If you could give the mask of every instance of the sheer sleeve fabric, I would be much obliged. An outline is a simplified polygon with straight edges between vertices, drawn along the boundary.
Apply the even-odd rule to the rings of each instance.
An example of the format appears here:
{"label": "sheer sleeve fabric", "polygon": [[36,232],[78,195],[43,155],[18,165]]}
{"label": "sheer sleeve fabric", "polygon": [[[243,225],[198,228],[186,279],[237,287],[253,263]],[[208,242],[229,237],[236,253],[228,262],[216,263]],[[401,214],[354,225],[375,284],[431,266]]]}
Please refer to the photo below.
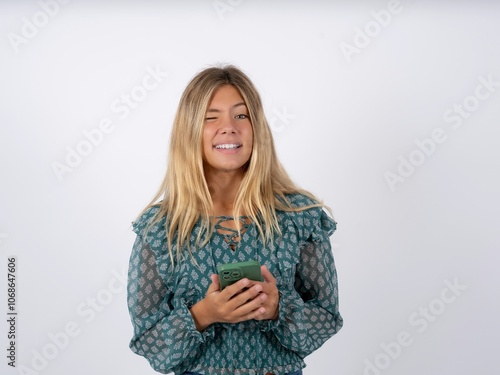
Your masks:
{"label": "sheer sleeve fabric", "polygon": [[196,330],[195,324],[186,302],[175,295],[173,284],[175,280],[175,267],[172,267],[168,253],[160,253],[164,248],[164,241],[155,240],[154,231],[144,238],[141,229],[141,223],[134,223],[134,229],[138,233],[130,258],[128,278],[128,307],[134,331],[130,346],[131,350],[137,354],[145,357],[156,371],[163,373],[168,373],[191,362],[198,353],[200,345],[213,334],[213,328],[205,330],[203,334]]}
{"label": "sheer sleeve fabric", "polygon": [[298,236],[297,244],[299,251],[297,263],[291,270],[295,272],[294,277],[281,280],[281,285],[278,285],[280,295],[278,319],[270,323],[270,328],[283,346],[297,353],[300,357],[304,358],[320,347],[327,340],[340,330],[343,324],[343,320],[339,312],[337,275],[329,237],[333,234],[336,228],[336,222],[332,219],[320,208],[314,208],[293,214],[293,220]]}

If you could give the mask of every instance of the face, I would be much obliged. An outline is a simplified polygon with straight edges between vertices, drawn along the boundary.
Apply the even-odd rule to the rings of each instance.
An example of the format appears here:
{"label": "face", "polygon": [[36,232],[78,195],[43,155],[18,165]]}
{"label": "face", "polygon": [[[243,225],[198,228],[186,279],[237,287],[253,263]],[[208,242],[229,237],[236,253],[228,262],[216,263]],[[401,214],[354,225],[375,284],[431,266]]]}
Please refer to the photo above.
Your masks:
{"label": "face", "polygon": [[235,172],[243,174],[244,170],[243,167],[249,160],[252,152],[253,140],[253,132],[248,110],[246,105],[238,90],[234,87],[230,85],[224,85],[216,90],[208,107],[205,119],[202,144],[203,150],[203,159],[206,172]]}

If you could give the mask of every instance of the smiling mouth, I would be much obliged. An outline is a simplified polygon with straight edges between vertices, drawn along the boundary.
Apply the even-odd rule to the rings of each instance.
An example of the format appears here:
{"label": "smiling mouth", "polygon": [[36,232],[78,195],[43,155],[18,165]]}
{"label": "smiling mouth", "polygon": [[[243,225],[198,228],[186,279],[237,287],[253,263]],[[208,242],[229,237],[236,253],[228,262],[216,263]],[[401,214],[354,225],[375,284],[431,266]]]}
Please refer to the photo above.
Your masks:
{"label": "smiling mouth", "polygon": [[241,148],[243,146],[240,144],[231,144],[227,143],[229,144],[222,144],[214,145],[214,148],[217,149],[224,149],[229,150]]}

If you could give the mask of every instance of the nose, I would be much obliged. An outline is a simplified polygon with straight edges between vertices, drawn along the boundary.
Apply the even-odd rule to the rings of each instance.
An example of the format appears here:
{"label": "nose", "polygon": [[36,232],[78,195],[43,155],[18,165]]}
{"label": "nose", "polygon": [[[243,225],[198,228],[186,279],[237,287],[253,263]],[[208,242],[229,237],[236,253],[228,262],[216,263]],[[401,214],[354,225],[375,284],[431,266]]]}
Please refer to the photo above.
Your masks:
{"label": "nose", "polygon": [[236,128],[232,119],[231,116],[225,116],[222,120],[221,125],[219,129],[219,133],[222,134],[235,134],[236,132]]}
{"label": "nose", "polygon": [[221,127],[220,133],[223,134],[235,134],[236,132],[237,131],[233,128],[227,127],[223,127],[222,129]]}

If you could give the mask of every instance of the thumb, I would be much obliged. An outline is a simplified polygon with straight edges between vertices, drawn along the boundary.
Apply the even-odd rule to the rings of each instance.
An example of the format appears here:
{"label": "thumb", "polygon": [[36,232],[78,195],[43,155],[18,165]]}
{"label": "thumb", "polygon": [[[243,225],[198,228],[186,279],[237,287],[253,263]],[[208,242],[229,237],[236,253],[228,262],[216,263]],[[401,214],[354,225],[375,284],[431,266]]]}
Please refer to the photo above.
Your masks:
{"label": "thumb", "polygon": [[211,275],[211,279],[212,283],[209,286],[207,292],[207,294],[215,292],[220,291],[219,275],[213,274]]}
{"label": "thumb", "polygon": [[261,268],[262,275],[265,281],[266,282],[274,284],[276,284],[276,280],[272,274],[264,264]]}

